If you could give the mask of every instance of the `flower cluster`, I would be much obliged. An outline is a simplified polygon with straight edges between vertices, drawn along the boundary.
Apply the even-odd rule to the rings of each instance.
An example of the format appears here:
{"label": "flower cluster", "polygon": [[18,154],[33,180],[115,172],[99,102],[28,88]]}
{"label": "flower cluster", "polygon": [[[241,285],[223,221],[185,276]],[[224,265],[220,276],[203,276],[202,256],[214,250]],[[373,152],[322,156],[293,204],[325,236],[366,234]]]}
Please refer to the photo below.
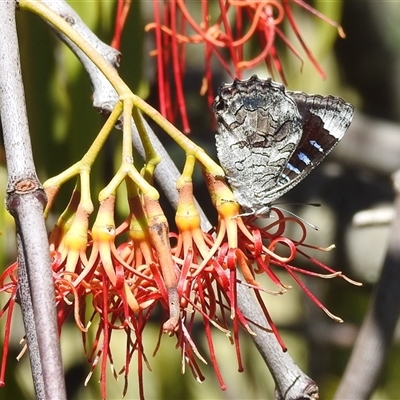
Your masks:
{"label": "flower cluster", "polygon": [[[293,32],[303,50],[318,72],[323,78],[325,74],[302,37],[292,9],[296,5],[336,27],[343,38],[344,34],[340,26],[301,0],[290,1],[286,0],[228,0],[188,2],[183,0],[174,0],[163,2],[154,0],[154,21],[146,25],[146,31],[154,31],[156,49],[151,54],[156,57],[158,74],[157,79],[161,114],[173,122],[178,114],[181,119],[184,133],[190,131],[186,110],[183,86],[183,78],[188,58],[186,54],[187,46],[193,44],[201,44],[204,52],[204,76],[200,93],[207,96],[207,101],[210,106],[214,98],[212,77],[213,71],[212,64],[218,62],[231,78],[242,78],[243,71],[253,68],[263,61],[272,75],[276,72],[285,84],[285,77],[277,46],[278,39],[298,58],[302,60],[301,54],[285,33],[283,26],[287,24]],[[121,1],[117,18],[115,39],[120,37],[128,6]]]}
{"label": "flower cluster", "polygon": [[[278,210],[271,208],[274,217],[263,226],[251,216],[243,216],[231,191],[222,178],[223,172],[204,152],[148,105],[129,90],[114,72],[110,76],[120,98],[91,147],[82,159],[45,185],[49,201],[46,216],[62,184],[79,173],[78,183],[64,212],[59,218],[50,235],[50,244],[59,330],[71,315],[82,333],[84,351],[91,366],[88,379],[99,366],[102,398],[106,398],[106,365],[111,364],[114,376],[122,374],[125,380],[124,396],[126,394],[132,359],[136,357],[140,399],[144,399],[143,370],[149,364],[142,338],[150,318],[157,319],[161,310],[159,347],[163,332],[174,338],[182,361],[182,371],[187,365],[198,382],[204,379],[199,362],[210,360],[222,390],[226,387],[219,368],[214,348],[212,329],[221,331],[235,347],[239,371],[243,370],[239,342],[239,326],[252,333],[251,322],[237,305],[237,285],[244,285],[253,291],[267,322],[265,329],[272,332],[285,349],[260,292],[282,295],[291,288],[278,278],[275,270],[284,269],[315,303],[336,320],[302,283],[299,274],[347,278],[306,255],[301,248],[306,248],[306,229],[303,222],[293,217],[286,217]],[[202,91],[212,103],[211,59],[216,58],[233,77],[241,77],[242,71],[264,60],[270,70],[274,69],[285,79],[275,43],[278,36],[297,55],[296,51],[281,29],[284,19],[288,21],[314,65],[318,66],[302,40],[292,14],[291,3],[296,3],[319,17],[324,18],[302,1],[270,0],[265,1],[227,0],[190,2],[192,8],[200,7],[201,23],[192,18],[195,13],[184,0],[159,1],[154,0],[154,21],[145,28],[155,32],[161,114],[173,121],[177,106],[185,131],[189,131],[182,85],[185,62],[184,47],[190,43],[203,43],[205,51],[205,72]],[[154,169],[160,160],[148,137],[140,112],[145,113],[164,129],[182,148],[193,165],[195,157],[204,170],[204,178],[218,216],[216,227],[205,229],[194,199],[191,177],[194,169],[186,167],[178,183],[179,201],[175,217],[177,232],[170,232],[168,221],[158,201],[158,192],[152,185]],[[111,181],[100,193],[97,214],[92,226],[89,218],[94,209],[90,191],[90,171],[96,156],[118,120],[122,120],[123,130],[121,165]],[[0,275],[0,294],[7,299],[0,310],[0,318],[5,317],[4,344],[0,368],[0,387],[4,383],[12,316],[17,299],[18,277],[18,264],[14,263]],[[140,173],[134,166],[131,148],[133,120],[146,152],[145,165]],[[116,332],[124,332],[126,336],[126,357],[119,372],[115,369],[111,341]],[[127,187],[129,212],[123,223],[116,223],[115,205],[117,189],[123,182]],[[208,346],[208,354],[201,354],[194,339],[194,325],[201,320]],[[117,47],[130,2],[120,0],[116,16],[120,18],[113,44]],[[321,274],[298,268],[293,263],[298,254],[305,256],[318,268],[322,270]],[[261,52],[247,61],[247,46],[253,38],[259,40]],[[304,234],[295,240],[284,236],[288,224],[296,224]],[[266,291],[255,277],[260,274],[266,275],[277,288],[273,291]],[[172,101],[172,93],[176,93],[177,101]],[[94,335],[87,335],[89,329],[94,330]]]}
{"label": "flower cluster", "polygon": [[[281,282],[275,272],[275,268],[284,268],[315,302],[328,312],[301,283],[299,273],[327,277],[344,276],[311,259],[325,274],[321,275],[294,267],[291,263],[305,244],[305,228],[302,222],[292,217],[284,217],[280,211],[272,209],[276,218],[269,219],[266,227],[259,227],[252,217],[241,217],[239,207],[225,182],[205,172],[204,176],[219,217],[217,226],[208,232],[202,231],[200,217],[194,201],[191,182],[185,182],[181,187],[176,217],[177,233],[169,232],[167,221],[158,203],[132,191],[128,198],[130,212],[125,221],[116,227],[114,220],[115,197],[111,196],[101,202],[94,225],[88,231],[88,216],[79,200],[79,191],[75,190],[66,211],[61,215],[50,236],[50,246],[57,305],[57,314],[60,331],[67,318],[72,314],[82,334],[84,347],[91,369],[87,381],[99,364],[102,399],[106,397],[106,365],[110,363],[117,378],[110,343],[114,331],[126,332],[126,359],[119,373],[124,375],[126,393],[132,357],[136,354],[140,392],[140,398],[144,399],[143,380],[143,367],[148,364],[142,339],[146,325],[155,310],[163,310],[164,319],[160,325],[160,331],[174,337],[181,354],[183,370],[186,364],[199,382],[204,379],[198,362],[210,359],[222,390],[226,387],[220,372],[215,354],[211,327],[224,333],[235,346],[239,370],[243,370],[239,342],[239,325],[252,334],[249,322],[237,306],[237,284],[243,284],[253,291],[270,325],[265,329],[272,329],[284,349],[284,345],[268,313],[259,291],[265,291],[257,281],[256,274],[266,274],[276,286],[275,294],[283,294],[291,287]],[[4,378],[12,313],[16,301],[18,264],[14,263],[0,276],[0,292],[8,296],[8,300],[0,311],[0,317],[6,314],[4,346],[0,375],[0,382],[4,385]],[[200,320],[203,324],[209,351],[208,355],[201,355],[191,334],[195,322]],[[283,236],[288,223],[298,224],[304,233],[303,237],[295,241]],[[281,243],[289,249],[289,255],[279,255],[276,249]],[[96,329],[93,342],[88,344],[87,333],[89,329]],[[86,321],[85,316],[92,315]]]}

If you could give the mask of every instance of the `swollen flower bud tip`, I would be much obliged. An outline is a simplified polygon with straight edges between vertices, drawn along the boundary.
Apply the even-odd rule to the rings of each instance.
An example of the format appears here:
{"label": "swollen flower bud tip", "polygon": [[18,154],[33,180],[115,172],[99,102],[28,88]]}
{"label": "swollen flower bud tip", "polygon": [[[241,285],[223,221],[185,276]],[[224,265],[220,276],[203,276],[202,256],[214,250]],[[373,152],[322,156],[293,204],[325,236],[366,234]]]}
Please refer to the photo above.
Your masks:
{"label": "swollen flower bud tip", "polygon": [[181,187],[179,195],[179,200],[177,209],[175,217],[175,221],[179,230],[182,232],[185,231],[192,231],[196,229],[200,229],[200,222],[201,224],[200,216],[194,201],[193,194],[193,185],[191,182],[187,182]]}

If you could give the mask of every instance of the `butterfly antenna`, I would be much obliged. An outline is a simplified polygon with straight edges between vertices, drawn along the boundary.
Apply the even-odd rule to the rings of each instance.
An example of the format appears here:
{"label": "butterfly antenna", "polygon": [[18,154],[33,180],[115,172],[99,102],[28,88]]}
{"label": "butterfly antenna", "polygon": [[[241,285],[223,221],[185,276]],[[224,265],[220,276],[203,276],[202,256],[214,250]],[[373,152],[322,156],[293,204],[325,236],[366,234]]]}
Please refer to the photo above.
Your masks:
{"label": "butterfly antenna", "polygon": [[[285,212],[293,216],[298,219],[302,222],[307,225],[313,229],[317,231],[319,231],[319,227],[309,222],[302,218],[298,215],[286,209],[276,206],[276,204],[273,204],[273,207],[283,212]],[[308,205],[316,207],[320,207],[322,205],[318,203],[290,203],[292,205]],[[285,203],[288,204],[290,204],[289,203]],[[282,204],[284,203],[279,203]]]}
{"label": "butterfly antenna", "polygon": [[303,206],[305,205],[315,207],[321,207],[321,204],[319,203],[305,203],[287,202],[280,202],[278,203],[274,203],[273,206],[278,205],[292,205]]}

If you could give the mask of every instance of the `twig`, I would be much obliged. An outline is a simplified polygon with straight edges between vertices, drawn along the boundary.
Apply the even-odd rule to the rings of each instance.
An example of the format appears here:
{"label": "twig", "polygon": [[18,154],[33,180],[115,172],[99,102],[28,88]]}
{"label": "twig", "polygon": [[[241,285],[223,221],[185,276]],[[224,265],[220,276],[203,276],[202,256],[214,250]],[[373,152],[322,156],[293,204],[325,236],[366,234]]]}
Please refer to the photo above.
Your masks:
{"label": "twig", "polygon": [[378,381],[390,346],[392,341],[396,325],[400,312],[400,292],[399,288],[400,278],[400,170],[393,175],[394,186],[396,191],[395,208],[395,214],[389,237],[388,249],[380,278],[376,286],[375,291],[369,310],[365,319],[343,378],[334,399],[355,399],[360,400],[369,399]]}
{"label": "twig", "polygon": [[318,399],[318,388],[314,381],[303,372],[295,363],[287,351],[285,353],[273,334],[270,330],[271,329],[259,306],[255,301],[248,289],[241,285],[237,285],[237,300],[238,306],[245,317],[249,322],[250,328],[257,335],[252,338],[262,357],[267,365],[276,384],[275,397],[277,400],[314,399]]}
{"label": "twig", "polygon": [[36,174],[32,154],[20,66],[15,20],[15,0],[7,0],[0,3],[0,102],[8,176],[7,197],[6,201],[8,209],[15,219],[18,239],[19,281],[20,279],[19,293],[28,345],[36,395],[37,399],[54,399],[61,400],[66,398],[63,369],[62,367],[55,307],[54,287],[47,236],[43,216],[43,208],[45,201],[45,195]]}

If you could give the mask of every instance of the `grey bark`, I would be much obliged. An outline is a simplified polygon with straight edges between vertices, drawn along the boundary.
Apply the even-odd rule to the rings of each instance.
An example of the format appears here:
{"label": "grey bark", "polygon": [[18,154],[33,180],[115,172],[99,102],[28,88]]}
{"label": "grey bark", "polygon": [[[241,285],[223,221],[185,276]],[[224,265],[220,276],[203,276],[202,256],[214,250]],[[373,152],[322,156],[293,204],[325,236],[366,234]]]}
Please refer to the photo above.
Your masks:
{"label": "grey bark", "polygon": [[50,399],[61,400],[66,398],[55,308],[54,288],[47,236],[43,216],[43,209],[46,197],[36,174],[32,153],[20,66],[18,42],[15,21],[15,1],[8,0],[0,3],[0,109],[4,138],[8,178],[6,204],[16,223],[19,269],[19,286],[18,290],[25,328],[36,395],[37,399]]}

